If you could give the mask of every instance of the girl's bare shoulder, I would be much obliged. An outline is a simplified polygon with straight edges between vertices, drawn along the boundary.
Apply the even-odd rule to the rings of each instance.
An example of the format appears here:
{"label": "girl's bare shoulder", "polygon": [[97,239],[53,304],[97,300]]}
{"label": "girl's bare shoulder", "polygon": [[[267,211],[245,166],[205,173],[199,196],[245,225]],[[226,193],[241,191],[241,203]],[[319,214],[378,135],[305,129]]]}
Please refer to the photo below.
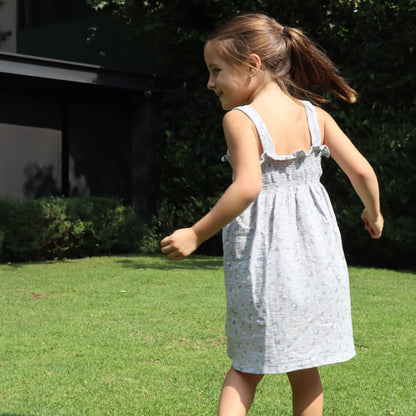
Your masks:
{"label": "girl's bare shoulder", "polygon": [[328,112],[327,112],[323,109],[319,107],[315,106],[315,108],[321,133],[323,142],[325,142],[325,126],[328,124],[326,123],[335,122]]}
{"label": "girl's bare shoulder", "polygon": [[251,133],[255,133],[255,127],[253,123],[249,117],[243,112],[237,109],[232,109],[225,114],[223,118],[223,124],[224,132],[232,134],[238,134],[250,132]]}
{"label": "girl's bare shoulder", "polygon": [[239,110],[238,108],[234,108],[234,109],[227,111],[223,117],[223,124],[238,123],[242,122],[247,124],[251,123],[249,118],[244,112]]}

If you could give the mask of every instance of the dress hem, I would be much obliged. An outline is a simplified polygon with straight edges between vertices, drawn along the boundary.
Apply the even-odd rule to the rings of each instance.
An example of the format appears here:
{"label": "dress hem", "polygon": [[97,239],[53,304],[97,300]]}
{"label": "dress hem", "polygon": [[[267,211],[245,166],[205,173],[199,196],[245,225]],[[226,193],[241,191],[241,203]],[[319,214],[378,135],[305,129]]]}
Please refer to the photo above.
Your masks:
{"label": "dress hem", "polygon": [[259,369],[244,369],[233,362],[232,367],[236,370],[243,373],[256,374],[282,374],[299,370],[303,370],[320,367],[326,365],[337,364],[349,361],[355,356],[356,356],[356,352],[355,352],[344,357],[336,360],[321,360],[311,364],[311,362],[293,365],[277,366],[273,369],[257,370]]}

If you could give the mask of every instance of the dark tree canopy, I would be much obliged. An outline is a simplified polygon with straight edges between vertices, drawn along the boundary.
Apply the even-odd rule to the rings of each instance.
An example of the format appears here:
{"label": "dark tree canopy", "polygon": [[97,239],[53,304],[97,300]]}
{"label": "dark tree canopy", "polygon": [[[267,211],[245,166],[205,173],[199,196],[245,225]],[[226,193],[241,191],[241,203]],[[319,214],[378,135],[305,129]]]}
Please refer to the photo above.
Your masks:
{"label": "dark tree canopy", "polygon": [[[204,66],[202,48],[207,35],[221,23],[240,13],[261,12],[270,15],[285,25],[300,27],[329,54],[344,76],[360,94],[357,104],[347,105],[334,98],[327,108],[373,166],[379,178],[382,202],[382,210],[386,220],[384,237],[371,243],[362,228],[360,217],[362,207],[346,177],[332,161],[328,162],[323,179],[332,199],[342,233],[347,257],[351,264],[365,264],[382,267],[415,268],[416,262],[413,253],[416,246],[416,165],[413,161],[416,147],[416,0],[381,1],[377,0],[337,0],[300,2],[267,0],[236,1],[202,0],[143,1],[129,0],[85,0],[96,9],[109,8],[129,25],[133,37],[151,36],[164,52],[163,56],[171,81],[171,89],[164,97],[160,115],[164,133],[161,142],[159,161],[160,180],[154,184],[154,219],[149,229],[155,241],[174,227],[188,226],[208,210],[230,181],[229,167],[219,161],[225,149],[221,127],[222,109],[206,89],[207,72]],[[219,254],[221,250],[219,238],[215,238],[199,249],[203,252]]]}

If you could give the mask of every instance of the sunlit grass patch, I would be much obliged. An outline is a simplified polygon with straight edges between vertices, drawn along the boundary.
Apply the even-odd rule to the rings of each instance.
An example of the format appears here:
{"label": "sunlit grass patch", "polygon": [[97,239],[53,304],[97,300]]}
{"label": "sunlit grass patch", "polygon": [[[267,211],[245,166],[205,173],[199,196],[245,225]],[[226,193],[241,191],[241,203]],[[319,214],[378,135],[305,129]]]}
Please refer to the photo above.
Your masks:
{"label": "sunlit grass patch", "polygon": [[[0,265],[0,416],[11,415],[28,416],[55,415],[215,415],[219,392],[230,363],[226,355],[226,341],[224,332],[225,302],[222,263],[220,258],[196,257],[180,262],[173,262],[159,256],[115,256],[45,263]],[[413,416],[416,412],[416,394],[413,386],[416,369],[416,278],[414,274],[372,269],[350,268],[354,328],[357,356],[347,363],[324,367],[321,371],[325,394],[325,415],[361,416],[390,415]],[[285,375],[265,377],[259,387],[257,398],[250,414],[260,416],[291,416],[289,386]]]}

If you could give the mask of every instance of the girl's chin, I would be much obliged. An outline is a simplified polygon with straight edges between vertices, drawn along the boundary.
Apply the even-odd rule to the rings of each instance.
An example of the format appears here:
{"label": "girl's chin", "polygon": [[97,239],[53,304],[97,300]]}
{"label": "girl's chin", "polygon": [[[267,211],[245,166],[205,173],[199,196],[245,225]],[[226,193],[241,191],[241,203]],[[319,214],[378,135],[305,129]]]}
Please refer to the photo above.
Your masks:
{"label": "girl's chin", "polygon": [[229,109],[230,111],[233,107],[226,103],[221,100],[220,101],[223,109],[228,111]]}
{"label": "girl's chin", "polygon": [[233,109],[234,108],[240,104],[232,103],[231,103],[228,101],[223,99],[223,96],[220,96],[219,98],[221,105],[223,109],[224,110],[228,111]]}

